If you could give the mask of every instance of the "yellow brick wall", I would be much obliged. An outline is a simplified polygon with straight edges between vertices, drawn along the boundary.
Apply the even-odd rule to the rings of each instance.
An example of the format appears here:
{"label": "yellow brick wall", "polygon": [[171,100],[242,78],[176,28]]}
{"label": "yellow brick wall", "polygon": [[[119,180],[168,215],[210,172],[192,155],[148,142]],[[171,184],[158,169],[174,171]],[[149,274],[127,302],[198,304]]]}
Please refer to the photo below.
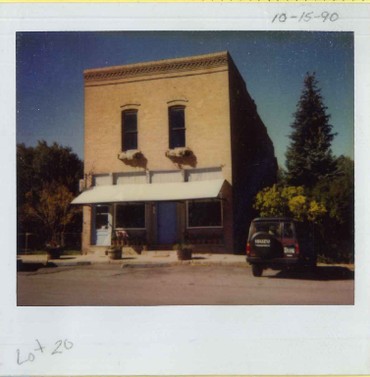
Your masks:
{"label": "yellow brick wall", "polygon": [[[269,183],[275,182],[277,169],[273,145],[267,133],[266,128],[257,113],[256,106],[248,92],[243,79],[227,51],[202,56],[88,70],[84,72],[85,78],[85,169],[86,175],[122,172],[185,169],[222,166],[223,177],[229,183],[224,190],[223,212],[224,252],[240,251],[244,248],[247,228],[252,212],[252,201],[256,192]],[[169,147],[168,107],[179,104],[185,106],[186,146],[194,152],[193,158],[180,159],[168,158],[165,154]],[[138,148],[145,157],[136,163],[118,160],[118,155],[121,151],[121,112],[131,108],[138,109]],[[84,207],[83,251],[87,251],[90,247],[91,221],[91,208]],[[155,241],[155,218],[152,218],[148,230],[148,242]],[[265,172],[256,176],[254,167],[263,164]],[[185,208],[183,203],[179,212],[184,227]]]}
{"label": "yellow brick wall", "polygon": [[[104,79],[90,77],[85,83],[85,174],[95,174],[144,170],[170,170],[222,166],[223,177],[232,185],[230,113],[229,86],[229,66],[225,59],[221,64],[195,66],[188,70],[180,68],[178,72],[170,67],[169,71],[151,74],[147,73],[112,79],[109,73],[114,71],[116,67],[100,70],[89,70],[92,75],[109,72]],[[194,158],[179,161],[169,158],[164,155],[169,147],[168,108],[177,103],[185,106],[186,145],[194,152]],[[143,152],[145,164],[140,163],[137,167],[116,158],[121,150],[121,114],[123,110],[133,108],[138,109],[138,148]],[[232,190],[230,185],[224,192],[224,251],[232,252],[233,244],[233,223]],[[91,208],[84,207],[83,251],[90,249],[91,232]],[[220,54],[222,60],[227,54]]]}
{"label": "yellow brick wall", "polygon": [[129,104],[139,104],[138,108],[138,147],[143,153],[146,160],[146,168],[150,170],[175,169],[179,166],[164,155],[168,147],[168,113],[169,101],[182,100],[185,106],[186,138],[186,145],[193,150],[196,160],[192,167],[203,167],[223,165],[224,178],[231,182],[230,117],[228,94],[228,74],[226,66],[213,69],[181,73],[176,75],[146,76],[142,78],[118,81],[88,82],[85,86],[85,173],[102,173],[131,171],[145,168],[131,166],[116,158],[121,149],[121,118],[122,106]]}

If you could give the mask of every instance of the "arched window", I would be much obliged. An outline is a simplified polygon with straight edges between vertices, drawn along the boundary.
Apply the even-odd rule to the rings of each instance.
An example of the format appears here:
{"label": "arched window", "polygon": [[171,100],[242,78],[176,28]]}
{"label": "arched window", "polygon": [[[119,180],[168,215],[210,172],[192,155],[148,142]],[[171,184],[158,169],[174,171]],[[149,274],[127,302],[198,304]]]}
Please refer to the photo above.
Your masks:
{"label": "arched window", "polygon": [[122,120],[121,124],[122,128],[122,151],[132,150],[138,148],[138,143],[137,120],[137,115],[138,111],[134,109],[131,109],[122,111]]}
{"label": "arched window", "polygon": [[168,108],[169,116],[169,148],[171,149],[181,147],[186,147],[185,122],[185,106],[172,106]]}

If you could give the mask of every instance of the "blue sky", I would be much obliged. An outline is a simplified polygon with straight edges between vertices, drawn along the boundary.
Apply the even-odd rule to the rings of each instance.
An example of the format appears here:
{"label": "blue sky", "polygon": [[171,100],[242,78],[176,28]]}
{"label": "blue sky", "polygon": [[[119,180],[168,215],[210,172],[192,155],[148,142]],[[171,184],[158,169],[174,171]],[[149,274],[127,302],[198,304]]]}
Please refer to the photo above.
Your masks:
{"label": "blue sky", "polygon": [[42,139],[50,143],[55,141],[65,146],[69,146],[83,159],[83,69],[93,68],[196,55],[228,50],[247,84],[247,89],[257,105],[257,109],[275,146],[275,152],[280,165],[284,166],[286,149],[289,142],[290,127],[303,86],[303,78],[307,72],[315,72],[334,131],[338,133],[332,144],[333,153],[338,156],[342,154],[353,158],[354,148],[353,132],[354,126],[354,56],[353,34],[345,32],[265,32],[261,31],[211,32],[23,32],[17,34],[17,142],[32,146]]}

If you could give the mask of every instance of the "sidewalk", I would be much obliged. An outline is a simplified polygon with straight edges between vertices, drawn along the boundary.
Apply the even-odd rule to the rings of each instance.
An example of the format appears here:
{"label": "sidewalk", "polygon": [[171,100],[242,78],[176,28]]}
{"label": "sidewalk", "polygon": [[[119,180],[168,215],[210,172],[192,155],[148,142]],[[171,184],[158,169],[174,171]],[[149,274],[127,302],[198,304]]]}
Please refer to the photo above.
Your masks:
{"label": "sidewalk", "polygon": [[[54,259],[48,260],[46,255],[21,255],[17,258],[19,262],[24,265],[29,264],[37,264],[46,266],[47,264],[60,267],[77,266],[83,266],[95,264],[110,264],[121,265],[121,268],[134,267],[149,267],[154,266],[161,267],[181,265],[225,265],[239,267],[250,266],[246,261],[246,255],[222,254],[198,253],[194,253],[191,260],[179,261],[175,251],[151,251],[141,255],[123,255],[121,259],[115,260],[111,260],[108,256],[96,254],[63,256],[59,259]],[[354,272],[354,265],[350,264],[333,264],[317,263],[318,267],[330,266],[333,267],[345,267]]]}
{"label": "sidewalk", "polygon": [[167,266],[187,264],[196,265],[207,265],[214,264],[223,265],[246,266],[246,258],[244,255],[222,254],[198,254],[194,253],[191,260],[182,261],[178,260],[177,256],[175,251],[152,251],[142,255],[123,255],[122,259],[112,260],[107,256],[94,254],[83,255],[63,256],[59,259],[54,259],[48,260],[46,255],[19,255],[17,259],[23,261],[19,263],[33,263],[46,265],[48,262],[60,267],[69,266],[78,266],[89,265],[98,263],[117,264],[121,264],[122,268],[127,267],[149,267],[153,265],[160,266]]}

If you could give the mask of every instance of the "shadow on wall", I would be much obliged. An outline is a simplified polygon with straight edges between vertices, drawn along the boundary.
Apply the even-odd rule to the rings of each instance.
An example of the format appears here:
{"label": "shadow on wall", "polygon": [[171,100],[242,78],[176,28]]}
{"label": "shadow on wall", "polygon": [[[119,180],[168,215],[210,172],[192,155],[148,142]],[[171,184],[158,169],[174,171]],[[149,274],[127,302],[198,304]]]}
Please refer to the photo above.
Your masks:
{"label": "shadow on wall", "polygon": [[147,165],[148,161],[146,157],[144,155],[140,154],[140,157],[135,158],[131,159],[121,159],[122,162],[127,165],[132,167],[139,168],[147,169]]}
{"label": "shadow on wall", "polygon": [[197,165],[197,159],[195,155],[193,154],[189,155],[191,156],[185,156],[181,157],[175,156],[167,156],[169,159],[181,169],[184,165],[193,167],[194,169]]}

